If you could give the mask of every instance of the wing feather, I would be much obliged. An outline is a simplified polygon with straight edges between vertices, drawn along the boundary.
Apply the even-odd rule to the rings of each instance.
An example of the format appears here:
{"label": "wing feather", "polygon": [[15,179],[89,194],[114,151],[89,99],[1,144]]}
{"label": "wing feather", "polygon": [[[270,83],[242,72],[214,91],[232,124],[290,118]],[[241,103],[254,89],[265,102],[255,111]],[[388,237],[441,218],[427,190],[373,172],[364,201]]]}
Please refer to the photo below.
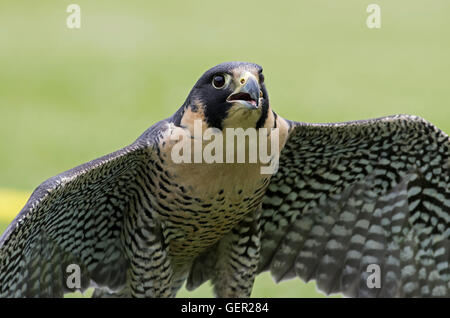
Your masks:
{"label": "wing feather", "polygon": [[[262,241],[260,271],[269,270],[277,281],[297,276],[305,281],[316,280],[318,288],[326,293],[343,293],[348,296],[372,297],[413,296],[450,296],[449,244],[450,228],[450,140],[447,135],[422,118],[404,115],[398,115],[370,120],[332,124],[310,124],[289,122],[290,128],[289,138],[281,154],[279,169],[272,179],[263,201],[262,226]],[[372,272],[367,269],[372,264],[379,266],[381,287],[369,287]]]}
{"label": "wing feather", "polygon": [[161,125],[154,125],[133,144],[115,152],[79,166],[49,179],[41,184],[33,193],[25,206],[5,231],[0,239],[0,297],[49,297],[62,296],[65,292],[74,291],[65,283],[71,271],[67,271],[67,265],[74,264],[79,266],[81,273],[81,291],[93,286],[113,291],[122,289],[126,281],[128,263],[121,236],[123,232],[123,221],[129,212],[133,197],[132,189],[138,175],[144,173],[150,164],[154,151],[154,142]]}

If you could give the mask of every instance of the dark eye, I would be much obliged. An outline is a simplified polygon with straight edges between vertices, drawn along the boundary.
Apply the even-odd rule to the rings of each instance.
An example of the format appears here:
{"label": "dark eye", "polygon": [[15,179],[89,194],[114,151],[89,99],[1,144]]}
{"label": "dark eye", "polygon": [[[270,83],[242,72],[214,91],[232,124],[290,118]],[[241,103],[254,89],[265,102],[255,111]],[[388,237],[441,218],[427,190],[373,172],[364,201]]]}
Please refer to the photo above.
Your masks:
{"label": "dark eye", "polygon": [[223,75],[215,75],[212,82],[213,86],[217,89],[220,89],[224,87],[225,83],[226,83],[225,78]]}

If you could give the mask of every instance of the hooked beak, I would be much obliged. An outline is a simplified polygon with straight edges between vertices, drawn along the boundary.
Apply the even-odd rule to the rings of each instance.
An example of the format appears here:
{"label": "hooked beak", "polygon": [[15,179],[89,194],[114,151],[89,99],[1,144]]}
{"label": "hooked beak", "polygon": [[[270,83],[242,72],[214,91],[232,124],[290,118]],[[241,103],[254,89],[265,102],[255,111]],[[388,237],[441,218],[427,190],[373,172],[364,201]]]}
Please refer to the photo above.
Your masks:
{"label": "hooked beak", "polygon": [[259,83],[253,74],[248,74],[247,78],[244,77],[240,79],[240,86],[227,98],[227,102],[238,103],[250,109],[258,109],[259,105],[260,93]]}

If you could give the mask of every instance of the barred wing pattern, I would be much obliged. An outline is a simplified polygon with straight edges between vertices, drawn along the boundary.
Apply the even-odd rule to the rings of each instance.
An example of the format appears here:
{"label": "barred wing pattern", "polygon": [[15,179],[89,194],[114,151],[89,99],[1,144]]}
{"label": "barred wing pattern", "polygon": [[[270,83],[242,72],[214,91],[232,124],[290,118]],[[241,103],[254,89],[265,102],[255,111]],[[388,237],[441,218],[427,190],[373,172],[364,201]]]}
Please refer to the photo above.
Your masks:
{"label": "barred wing pattern", "polygon": [[0,297],[60,297],[66,292],[72,291],[67,284],[68,276],[74,271],[73,267],[67,268],[71,264],[77,264],[81,271],[81,291],[91,286],[113,290],[121,289],[126,282],[129,263],[124,252],[121,236],[123,234],[124,220],[127,216],[131,205],[138,195],[134,183],[136,178],[143,170],[142,164],[148,162],[152,149],[142,138],[133,144],[118,151],[70,170],[46,181],[35,190],[28,202],[0,239]]}
{"label": "barred wing pattern", "polygon": [[[450,297],[449,242],[450,226],[450,141],[448,136],[431,124],[418,117],[400,115],[370,120],[333,124],[310,124],[290,122],[290,136],[281,154],[279,171],[274,175],[263,202],[262,223],[262,241],[260,271],[269,270],[277,281],[297,276],[305,281],[316,280],[318,288],[327,294],[340,292],[347,296],[372,297],[441,296]],[[379,287],[371,274],[376,273],[371,264],[378,265],[380,270]]]}

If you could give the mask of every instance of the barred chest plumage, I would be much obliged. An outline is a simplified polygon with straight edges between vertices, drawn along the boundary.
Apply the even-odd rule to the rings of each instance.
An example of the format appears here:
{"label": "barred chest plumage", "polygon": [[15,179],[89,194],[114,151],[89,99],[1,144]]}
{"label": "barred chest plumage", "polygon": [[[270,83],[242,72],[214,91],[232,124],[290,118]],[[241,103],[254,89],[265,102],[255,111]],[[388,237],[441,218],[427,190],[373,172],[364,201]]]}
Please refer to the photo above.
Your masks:
{"label": "barred chest plumage", "polygon": [[[150,171],[153,180],[159,180],[151,186],[150,194],[151,207],[155,218],[160,222],[164,239],[169,251],[173,264],[187,264],[200,253],[217,242],[222,238],[248,214],[253,212],[259,208],[266,189],[270,181],[272,174],[263,174],[260,167],[268,165],[260,162],[259,157],[256,163],[240,163],[236,160],[231,163],[174,163],[172,150],[175,144],[172,137],[181,128],[170,126],[161,138],[159,143],[158,162],[152,165],[158,169]],[[280,131],[279,142],[274,149],[279,155],[287,136],[287,125],[284,121],[278,120],[270,113],[266,124],[267,128],[281,127]],[[267,153],[271,153],[270,134],[264,134],[268,146]],[[184,125],[194,137],[194,130],[190,121]],[[197,118],[197,114],[184,115],[187,117]],[[244,148],[248,159],[248,143]],[[226,132],[224,132],[224,150],[225,148]]]}
{"label": "barred chest plumage", "polygon": [[[165,240],[169,248],[169,253],[172,257],[174,264],[187,262],[218,241],[243,219],[245,215],[254,211],[260,206],[262,198],[270,180],[270,175],[261,175],[259,164],[180,164],[182,165],[171,166],[160,175],[157,192],[157,198],[153,203],[154,210],[161,223]],[[163,176],[169,175],[170,179]]]}

